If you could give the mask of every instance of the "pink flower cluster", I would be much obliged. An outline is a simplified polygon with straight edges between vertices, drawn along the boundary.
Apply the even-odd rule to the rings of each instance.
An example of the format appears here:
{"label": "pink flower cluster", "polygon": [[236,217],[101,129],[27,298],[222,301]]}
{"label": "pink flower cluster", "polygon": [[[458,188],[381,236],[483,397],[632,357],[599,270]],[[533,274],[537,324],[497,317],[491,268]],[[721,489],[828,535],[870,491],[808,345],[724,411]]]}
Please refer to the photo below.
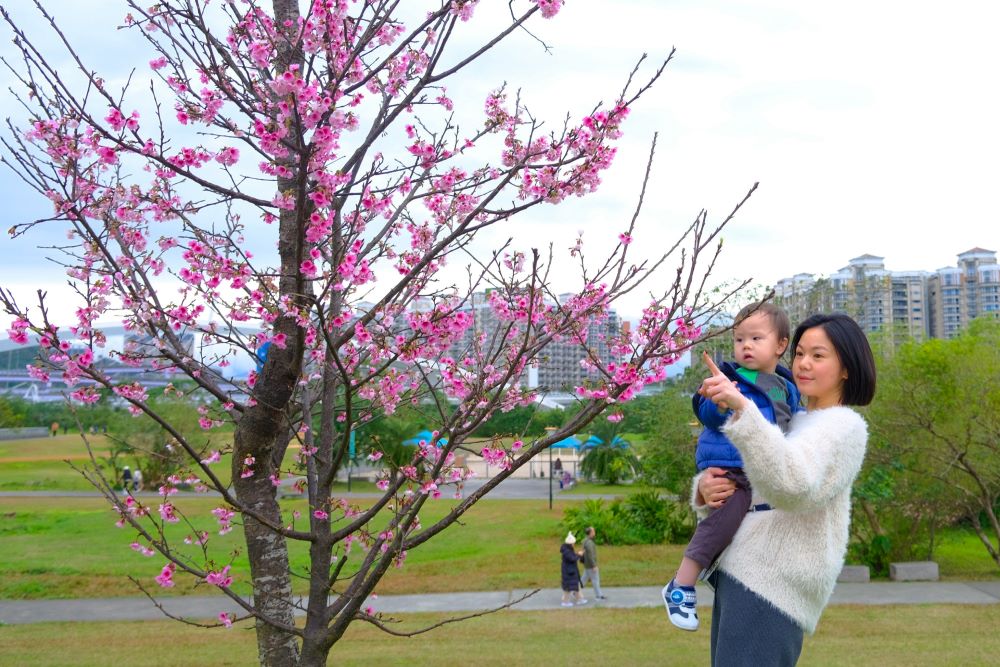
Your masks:
{"label": "pink flower cluster", "polygon": [[209,584],[221,587],[229,587],[234,579],[229,575],[230,565],[226,565],[222,570],[215,572],[209,572],[205,578],[205,582]]}
{"label": "pink flower cluster", "polygon": [[175,583],[172,578],[176,568],[175,563],[167,563],[162,569],[160,574],[155,577],[156,582],[163,588],[168,588],[173,587]]}
{"label": "pink flower cluster", "polygon": [[232,530],[231,518],[236,514],[233,510],[223,507],[219,507],[212,510],[211,513],[217,518],[219,525],[219,535],[224,535]]}
{"label": "pink flower cluster", "polygon": [[508,451],[498,445],[493,447],[488,446],[484,446],[480,453],[486,464],[499,467],[502,470],[507,470],[511,468],[512,464],[512,460]]}
{"label": "pink flower cluster", "polygon": [[24,319],[18,318],[13,321],[13,322],[7,332],[9,339],[16,344],[23,345],[28,343],[27,331],[30,326],[30,322]]}
{"label": "pink flower cluster", "polygon": [[156,552],[148,546],[143,545],[137,541],[133,541],[130,545],[131,549],[143,555],[148,557],[153,556]]}

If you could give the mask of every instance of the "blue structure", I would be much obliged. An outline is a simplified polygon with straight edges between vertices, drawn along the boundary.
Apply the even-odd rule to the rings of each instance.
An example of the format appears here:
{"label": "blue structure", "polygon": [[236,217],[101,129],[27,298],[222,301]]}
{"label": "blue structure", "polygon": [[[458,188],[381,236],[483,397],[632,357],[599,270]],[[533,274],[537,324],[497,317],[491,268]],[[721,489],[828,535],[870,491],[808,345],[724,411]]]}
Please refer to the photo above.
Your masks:
{"label": "blue structure", "polygon": [[270,341],[266,341],[256,352],[256,372],[259,374],[262,370],[265,363],[270,348],[272,344]]}
{"label": "blue structure", "polygon": [[[605,441],[596,435],[591,435],[583,445],[583,449],[587,449],[599,446],[605,444]],[[614,436],[610,445],[624,448],[630,447],[630,443],[618,436]]]}
{"label": "blue structure", "polygon": [[568,437],[549,446],[552,448],[563,448],[580,449],[583,445],[580,440],[573,436],[568,436]]}
{"label": "blue structure", "polygon": [[[417,446],[421,440],[431,443],[434,438],[434,436],[432,432],[428,430],[421,431],[415,436],[402,442],[403,446]],[[447,439],[439,439],[436,444],[447,445]]]}

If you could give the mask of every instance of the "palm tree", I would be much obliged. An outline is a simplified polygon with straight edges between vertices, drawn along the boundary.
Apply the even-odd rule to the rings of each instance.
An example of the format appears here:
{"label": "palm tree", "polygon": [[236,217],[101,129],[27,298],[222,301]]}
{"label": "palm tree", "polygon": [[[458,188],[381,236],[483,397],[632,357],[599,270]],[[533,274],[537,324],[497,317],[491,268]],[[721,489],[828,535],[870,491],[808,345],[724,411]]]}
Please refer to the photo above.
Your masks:
{"label": "palm tree", "polygon": [[581,471],[586,477],[598,479],[612,485],[636,476],[641,470],[641,465],[629,442],[617,434],[620,429],[620,421],[603,420],[595,423],[593,432],[583,446],[584,457],[581,463]]}
{"label": "palm tree", "polygon": [[581,471],[585,476],[594,478],[613,485],[636,476],[641,469],[640,462],[627,442],[618,437],[617,442],[613,441],[609,443],[602,442],[586,448],[584,457],[581,463]]}

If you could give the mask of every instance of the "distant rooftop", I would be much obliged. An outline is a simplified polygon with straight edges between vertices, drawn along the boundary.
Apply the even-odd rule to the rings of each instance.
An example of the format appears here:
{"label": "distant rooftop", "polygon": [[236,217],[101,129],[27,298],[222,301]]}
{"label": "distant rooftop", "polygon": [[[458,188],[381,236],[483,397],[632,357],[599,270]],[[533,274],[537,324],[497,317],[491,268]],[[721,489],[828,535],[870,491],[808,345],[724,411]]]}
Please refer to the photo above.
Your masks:
{"label": "distant rooftop", "polygon": [[958,257],[961,258],[969,256],[978,255],[996,256],[996,251],[976,247],[959,254]]}

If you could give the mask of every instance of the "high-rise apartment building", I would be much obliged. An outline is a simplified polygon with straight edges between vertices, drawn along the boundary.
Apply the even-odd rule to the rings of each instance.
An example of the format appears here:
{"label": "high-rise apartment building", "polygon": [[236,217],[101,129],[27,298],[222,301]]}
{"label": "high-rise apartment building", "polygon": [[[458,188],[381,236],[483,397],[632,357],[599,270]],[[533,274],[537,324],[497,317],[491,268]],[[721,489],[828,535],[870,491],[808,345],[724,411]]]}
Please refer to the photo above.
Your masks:
{"label": "high-rise apartment building", "polygon": [[[580,361],[588,356],[579,343],[563,339],[548,344],[537,359],[537,363],[526,370],[523,381],[528,386],[554,392],[570,392],[588,379],[597,379],[597,372]],[[474,323],[451,349],[452,356],[461,357],[471,350],[475,339],[482,337],[486,349],[493,347],[495,336],[502,335],[501,324],[489,304],[487,292],[474,293],[463,308],[473,315]],[[615,311],[611,310],[605,320],[588,324],[586,343],[596,357],[606,363],[612,360],[608,339],[621,333],[623,323]],[[561,301],[571,295],[560,295]]]}
{"label": "high-rise apartment building", "polygon": [[793,322],[800,321],[813,312],[844,311],[855,318],[865,331],[893,330],[920,339],[928,337],[946,338],[954,336],[974,318],[984,315],[1000,316],[1000,267],[997,263],[995,251],[976,248],[958,255],[958,266],[929,271],[886,271],[882,257],[866,254],[850,260],[848,265],[827,278],[816,278],[811,274],[800,274],[780,280],[775,287],[775,301],[787,309]]}
{"label": "high-rise apartment building", "polygon": [[[585,381],[598,379],[597,371],[580,362],[587,357],[586,351],[579,343],[565,340],[551,342],[542,352],[538,364],[538,387],[544,390],[572,392],[574,387],[582,385]],[[606,364],[610,361],[620,361],[611,357],[611,349],[608,343],[608,339],[619,336],[623,324],[613,308],[604,321],[591,321],[588,326],[586,345],[593,353],[595,358]],[[561,302],[567,300],[571,295],[560,295]]]}
{"label": "high-rise apartment building", "polygon": [[958,255],[958,266],[939,270],[928,282],[928,291],[932,314],[931,336],[945,338],[952,337],[972,319],[985,315],[999,316],[1000,312],[1000,268],[997,264],[995,252],[979,248],[975,248]]}

